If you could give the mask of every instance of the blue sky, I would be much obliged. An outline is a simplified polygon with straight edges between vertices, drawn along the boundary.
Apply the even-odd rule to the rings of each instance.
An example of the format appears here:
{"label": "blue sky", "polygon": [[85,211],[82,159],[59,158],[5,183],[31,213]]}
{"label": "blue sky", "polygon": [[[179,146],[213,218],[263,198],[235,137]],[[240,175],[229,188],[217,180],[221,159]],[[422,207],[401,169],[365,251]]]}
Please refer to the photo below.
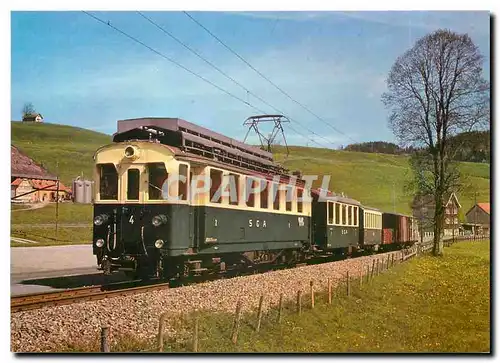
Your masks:
{"label": "blue sky", "polygon": [[[111,134],[115,132],[117,119],[151,116],[179,117],[241,140],[247,131],[242,125],[245,118],[258,112],[174,65],[81,12],[12,12],[11,19],[11,119],[20,120],[23,103],[30,101],[48,122],[73,125]],[[271,80],[298,101],[356,141],[395,140],[387,125],[387,111],[379,99],[385,88],[385,79],[396,58],[412,46],[417,39],[439,28],[448,28],[458,32],[467,32],[485,56],[484,73],[489,80],[490,26],[488,12],[255,12],[247,13],[193,12],[191,14]],[[181,12],[147,12],[148,16],[193,48],[252,92],[324,138],[318,138],[296,123],[291,125],[306,138],[285,127],[289,144],[314,145],[309,138],[330,147],[352,143],[349,139],[336,132],[278,91],[222,46]],[[227,79],[134,12],[93,12],[100,18],[123,30],[221,87],[269,113],[277,113]]]}

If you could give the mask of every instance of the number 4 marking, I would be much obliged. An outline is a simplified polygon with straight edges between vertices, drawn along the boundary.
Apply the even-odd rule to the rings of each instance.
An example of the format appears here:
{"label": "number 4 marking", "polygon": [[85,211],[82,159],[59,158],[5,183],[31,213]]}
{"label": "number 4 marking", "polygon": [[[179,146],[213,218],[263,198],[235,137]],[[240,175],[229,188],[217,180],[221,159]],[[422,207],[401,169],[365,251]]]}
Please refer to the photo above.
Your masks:
{"label": "number 4 marking", "polygon": [[132,214],[129,220],[129,221],[132,225],[134,222],[134,217]]}

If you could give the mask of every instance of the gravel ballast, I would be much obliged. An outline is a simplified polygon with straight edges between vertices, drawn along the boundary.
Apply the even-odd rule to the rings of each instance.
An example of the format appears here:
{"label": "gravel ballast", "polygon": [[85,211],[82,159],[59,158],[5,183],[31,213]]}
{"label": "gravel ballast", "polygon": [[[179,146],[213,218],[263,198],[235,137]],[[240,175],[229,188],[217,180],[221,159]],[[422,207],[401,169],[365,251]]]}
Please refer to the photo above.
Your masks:
{"label": "gravel ballast", "polygon": [[[85,302],[14,313],[11,314],[11,350],[17,352],[57,351],[61,347],[71,342],[75,343],[95,340],[100,333],[101,326],[110,326],[112,333],[134,335],[138,340],[156,338],[160,314],[166,312],[176,314],[202,310],[226,312],[234,312],[238,299],[243,300],[243,311],[256,310],[261,295],[265,295],[264,309],[277,304],[281,293],[287,301],[295,299],[298,289],[308,294],[310,287],[310,280],[314,281],[315,291],[326,290],[327,278],[332,279],[333,286],[348,273],[356,279],[362,269],[365,273],[368,265],[371,269],[373,259],[381,259],[387,262],[387,253],[332,262],[227,279],[222,279],[214,281],[176,288],[148,292],[128,296],[114,297],[103,300]],[[396,258],[401,258],[401,254],[394,252]]]}

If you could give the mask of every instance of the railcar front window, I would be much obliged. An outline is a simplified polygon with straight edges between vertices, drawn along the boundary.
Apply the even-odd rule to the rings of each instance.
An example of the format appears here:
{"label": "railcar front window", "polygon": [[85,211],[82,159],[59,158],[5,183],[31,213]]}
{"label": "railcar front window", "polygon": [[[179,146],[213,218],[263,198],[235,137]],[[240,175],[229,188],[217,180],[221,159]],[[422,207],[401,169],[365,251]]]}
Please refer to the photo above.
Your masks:
{"label": "railcar front window", "polygon": [[100,200],[118,200],[118,175],[114,164],[103,164],[99,166],[99,173],[100,177],[99,184]]}
{"label": "railcar front window", "polygon": [[168,178],[168,174],[166,169],[164,163],[150,163],[147,165],[148,169],[148,196],[149,200],[160,200],[164,199],[162,189],[164,183]]}
{"label": "railcar front window", "polygon": [[358,207],[353,207],[353,224],[355,227],[358,223]]}
{"label": "railcar front window", "polygon": [[127,199],[130,200],[138,200],[139,198],[139,187],[140,173],[138,169],[129,169],[127,173]]}

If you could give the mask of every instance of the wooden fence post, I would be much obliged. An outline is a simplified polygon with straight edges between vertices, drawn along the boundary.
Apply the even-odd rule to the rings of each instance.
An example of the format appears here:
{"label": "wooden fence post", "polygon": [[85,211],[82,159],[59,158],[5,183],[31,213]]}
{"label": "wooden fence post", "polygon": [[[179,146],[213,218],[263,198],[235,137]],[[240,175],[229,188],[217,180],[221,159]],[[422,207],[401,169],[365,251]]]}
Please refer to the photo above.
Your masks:
{"label": "wooden fence post", "polygon": [[110,352],[109,341],[109,327],[105,326],[101,327],[101,352],[109,353]]}
{"label": "wooden fence post", "polygon": [[313,310],[315,305],[314,288],[314,282],[312,279],[310,282],[310,286],[311,302],[311,308],[313,308]]}
{"label": "wooden fence post", "polygon": [[241,300],[239,300],[236,307],[235,318],[233,328],[232,336],[232,340],[233,344],[236,344],[237,342],[238,335],[240,324],[241,316],[241,312],[242,304]]}
{"label": "wooden fence post", "polygon": [[331,280],[332,279],[328,278],[328,304],[331,305],[332,303],[332,289]]}
{"label": "wooden fence post", "polygon": [[350,296],[350,280],[349,271],[347,271],[346,279],[347,287],[347,296]]}
{"label": "wooden fence post", "polygon": [[280,323],[282,318],[283,302],[283,294],[280,294],[279,306],[278,313],[278,323]]}
{"label": "wooden fence post", "polygon": [[391,267],[395,266],[394,265],[394,255],[392,252],[391,257],[392,255],[392,260],[391,264],[392,266]]}
{"label": "wooden fence post", "polygon": [[387,258],[387,265],[386,269],[387,271],[390,267],[390,255],[388,255]]}
{"label": "wooden fence post", "polygon": [[256,331],[259,332],[260,330],[261,321],[262,317],[263,303],[264,298],[263,294],[260,298],[259,302],[258,313],[257,322]]}
{"label": "wooden fence post", "polygon": [[199,317],[197,313],[195,313],[194,327],[193,342],[193,352],[198,352],[198,343],[199,337],[198,339],[199,333]]}
{"label": "wooden fence post", "polygon": [[167,313],[163,313],[160,317],[159,320],[158,337],[158,341],[157,343],[159,352],[163,352],[164,336],[164,329],[165,321],[168,315]]}
{"label": "wooden fence post", "polygon": [[374,276],[375,266],[375,259],[373,259],[372,264],[371,278],[372,280]]}
{"label": "wooden fence post", "polygon": [[297,311],[300,316],[301,312],[301,302],[302,298],[301,300],[302,291],[300,289],[297,293]]}

